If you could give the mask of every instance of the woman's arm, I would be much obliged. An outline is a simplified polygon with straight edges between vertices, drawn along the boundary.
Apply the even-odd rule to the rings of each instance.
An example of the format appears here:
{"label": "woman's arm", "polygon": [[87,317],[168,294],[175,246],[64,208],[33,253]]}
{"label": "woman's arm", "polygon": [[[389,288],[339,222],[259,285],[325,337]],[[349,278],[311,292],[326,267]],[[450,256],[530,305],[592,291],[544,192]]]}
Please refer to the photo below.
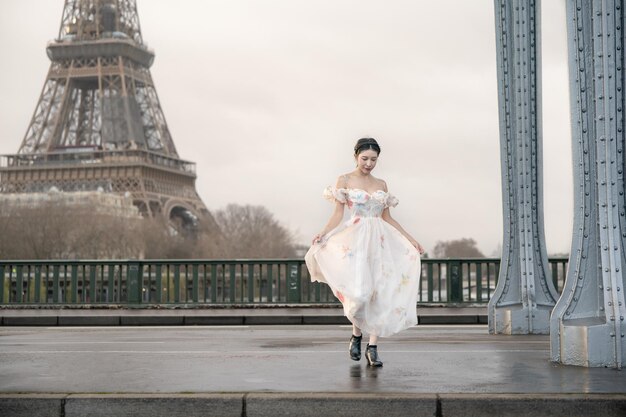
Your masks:
{"label": "woman's arm", "polygon": [[314,236],[312,243],[314,244],[319,242],[323,236],[338,226],[343,218],[344,210],[344,203],[336,202],[334,210],[328,222],[321,232]]}
{"label": "woman's arm", "polygon": [[[339,225],[342,219],[343,219],[345,203],[339,202],[341,201],[336,201],[334,210],[329,220],[326,225],[321,232],[315,235],[312,241],[313,244],[317,243],[321,241],[322,237]],[[347,184],[348,180],[347,175],[339,176],[334,187],[339,188],[347,188]]]}
{"label": "woman's arm", "polygon": [[382,219],[397,229],[401,234],[405,236],[416,249],[422,254],[425,252],[423,247],[409,234],[408,234],[396,220],[391,217],[390,211],[388,207],[383,210]]}

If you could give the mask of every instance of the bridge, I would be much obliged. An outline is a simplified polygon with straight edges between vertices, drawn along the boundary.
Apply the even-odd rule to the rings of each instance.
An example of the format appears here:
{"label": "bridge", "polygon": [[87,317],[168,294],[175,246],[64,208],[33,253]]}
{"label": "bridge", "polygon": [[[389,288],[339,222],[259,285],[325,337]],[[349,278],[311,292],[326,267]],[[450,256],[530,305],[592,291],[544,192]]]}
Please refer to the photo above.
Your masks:
{"label": "bridge", "polygon": [[[567,0],[575,208],[570,260],[549,260],[546,252],[543,221],[540,21],[539,0],[495,0],[504,237],[502,260],[425,260],[419,301],[425,305],[486,306],[488,326],[479,322],[461,328],[417,326],[389,342],[382,354],[387,361],[384,369],[374,370],[347,362],[345,332],[340,323],[275,327],[209,326],[161,329],[139,328],[17,327],[19,313],[3,314],[0,343],[0,410],[3,416],[156,415],[401,415],[520,415],[623,416],[626,412],[626,383],[620,372],[626,351],[623,346],[626,309],[623,272],[626,265],[626,221],[624,137],[624,0]],[[214,306],[337,305],[325,287],[309,283],[301,260],[231,261],[1,262],[0,298],[4,307],[175,306]],[[20,154],[46,147],[43,118],[35,118]],[[156,102],[158,113],[148,144],[161,141],[170,147],[154,146],[148,149],[170,149],[173,159],[177,157]],[[158,201],[152,195],[140,195],[147,212]],[[89,20],[76,34],[98,34]],[[54,108],[45,90],[41,108]],[[185,172],[186,185],[191,189],[191,173]],[[131,21],[134,35],[139,34],[137,21]],[[10,167],[0,166],[7,179]],[[139,100],[157,96],[141,93]],[[176,171],[188,164],[176,162]],[[149,80],[138,72],[137,80]]]}
{"label": "bridge", "polygon": [[[385,367],[376,370],[348,360],[346,338],[350,328],[337,301],[325,284],[311,283],[302,259],[260,260],[0,261],[1,292],[0,324],[0,408],[5,416],[80,416],[84,415],[185,416],[319,415],[320,406],[326,415],[455,416],[483,415],[488,409],[496,415],[532,415],[619,416],[626,410],[626,382],[619,372],[609,369],[568,367],[550,363],[550,343],[548,335],[488,335],[487,305],[497,286],[501,260],[494,258],[469,259],[423,259],[418,313],[419,325],[384,341],[380,348]],[[568,258],[549,258],[550,276],[555,288],[563,289]]]}

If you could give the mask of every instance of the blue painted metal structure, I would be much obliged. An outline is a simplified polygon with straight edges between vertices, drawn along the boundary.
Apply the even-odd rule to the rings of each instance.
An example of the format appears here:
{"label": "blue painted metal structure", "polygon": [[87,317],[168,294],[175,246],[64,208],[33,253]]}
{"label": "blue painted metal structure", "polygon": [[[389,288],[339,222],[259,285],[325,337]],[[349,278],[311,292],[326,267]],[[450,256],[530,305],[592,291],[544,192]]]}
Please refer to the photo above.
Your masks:
{"label": "blue painted metal structure", "polygon": [[502,173],[504,232],[502,260],[498,285],[489,305],[489,332],[499,334],[548,334],[550,314],[558,296],[554,287],[548,278],[548,259],[545,244],[543,220],[542,155],[540,49],[540,3],[534,0],[495,0],[501,159]]}
{"label": "blue painted metal structure", "polygon": [[573,238],[565,287],[551,317],[551,356],[553,361],[573,365],[620,368],[626,357],[624,342],[626,309],[624,295],[624,269],[626,265],[626,236],[624,171],[625,167],[624,147],[624,89],[626,85],[623,68],[625,63],[624,44],[626,16],[624,12],[625,1],[605,0],[600,1],[578,0],[567,0],[568,35],[575,205]]}

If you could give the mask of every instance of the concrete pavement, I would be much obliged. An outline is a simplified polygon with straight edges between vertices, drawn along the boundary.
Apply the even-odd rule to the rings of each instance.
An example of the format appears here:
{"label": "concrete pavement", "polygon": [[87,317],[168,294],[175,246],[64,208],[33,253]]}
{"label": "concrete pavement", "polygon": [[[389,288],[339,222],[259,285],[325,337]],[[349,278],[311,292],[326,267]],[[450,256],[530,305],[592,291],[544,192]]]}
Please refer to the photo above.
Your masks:
{"label": "concrete pavement", "polygon": [[450,416],[507,415],[626,416],[626,377],[617,370],[560,366],[549,362],[549,341],[547,336],[490,336],[485,325],[444,326],[434,325],[418,326],[379,342],[379,350],[385,365],[380,369],[368,368],[364,362],[353,362],[348,358],[347,347],[350,325],[313,325],[156,327],[0,327],[0,416],[96,416],[113,415],[188,416],[231,415],[236,416],[321,415]]}

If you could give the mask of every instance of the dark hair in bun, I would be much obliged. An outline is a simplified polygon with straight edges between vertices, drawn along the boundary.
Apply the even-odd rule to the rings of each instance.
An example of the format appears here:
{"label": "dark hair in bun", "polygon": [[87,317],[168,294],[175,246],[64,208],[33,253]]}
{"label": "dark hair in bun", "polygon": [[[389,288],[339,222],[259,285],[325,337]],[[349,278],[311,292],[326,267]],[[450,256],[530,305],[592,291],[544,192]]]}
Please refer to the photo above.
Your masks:
{"label": "dark hair in bun", "polygon": [[360,138],[357,142],[354,148],[355,156],[359,155],[362,152],[369,149],[374,150],[378,154],[380,154],[381,150],[377,142],[374,138]]}

